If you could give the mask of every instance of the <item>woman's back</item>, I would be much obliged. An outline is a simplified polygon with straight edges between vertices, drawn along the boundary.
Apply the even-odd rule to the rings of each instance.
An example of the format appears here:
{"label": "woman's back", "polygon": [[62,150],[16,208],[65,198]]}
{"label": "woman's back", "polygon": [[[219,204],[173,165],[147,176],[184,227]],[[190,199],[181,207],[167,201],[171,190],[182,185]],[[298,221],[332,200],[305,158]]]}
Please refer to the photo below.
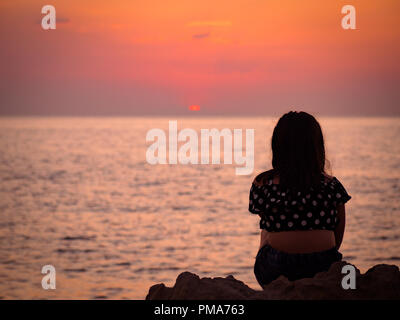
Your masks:
{"label": "woman's back", "polygon": [[268,244],[272,247],[278,250],[289,253],[309,253],[327,250],[335,246],[335,239],[334,232],[329,230],[292,231],[285,231],[277,233],[268,233],[263,230],[261,234],[260,248]]}
{"label": "woman's back", "polygon": [[[285,252],[292,253],[306,253],[327,250],[335,246],[336,246],[335,235],[334,230],[325,230],[321,229],[309,230],[295,230],[275,232],[267,232],[264,228],[261,233],[260,248],[267,244],[271,245],[272,247]],[[279,177],[277,174],[268,176],[268,171],[266,176],[259,180],[255,179],[255,183],[261,186],[268,183],[268,181],[272,181],[272,185],[279,186]],[[344,219],[344,206],[340,205],[337,213],[339,222]],[[329,183],[334,178],[324,174],[326,184]],[[282,213],[276,212],[278,216]],[[300,212],[295,214],[298,215],[302,213]]]}
{"label": "woman's back", "polygon": [[261,235],[260,248],[267,244],[278,250],[290,253],[306,253],[326,250],[341,244],[336,241],[335,232],[336,226],[344,222],[344,202],[348,200],[349,196],[335,177],[331,177],[325,174],[321,174],[321,187],[311,191],[297,192],[291,195],[288,189],[280,187],[279,175],[270,170],[257,176],[253,183],[250,195],[250,211],[261,216],[260,226],[262,230]]}

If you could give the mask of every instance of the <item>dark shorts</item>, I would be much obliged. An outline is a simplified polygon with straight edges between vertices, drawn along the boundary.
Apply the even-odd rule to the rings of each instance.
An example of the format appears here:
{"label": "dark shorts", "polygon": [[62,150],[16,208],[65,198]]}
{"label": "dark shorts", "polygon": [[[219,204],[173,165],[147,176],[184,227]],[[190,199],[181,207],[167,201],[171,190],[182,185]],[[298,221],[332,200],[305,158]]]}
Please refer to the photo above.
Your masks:
{"label": "dark shorts", "polygon": [[273,248],[268,245],[265,245],[258,251],[254,266],[254,273],[258,282],[262,287],[268,284],[282,275],[286,277],[291,281],[297,280],[303,278],[308,278],[313,277],[317,272],[327,271],[333,262],[340,261],[342,258],[342,254],[335,248],[324,251],[311,253],[299,254],[292,254],[280,251]]}

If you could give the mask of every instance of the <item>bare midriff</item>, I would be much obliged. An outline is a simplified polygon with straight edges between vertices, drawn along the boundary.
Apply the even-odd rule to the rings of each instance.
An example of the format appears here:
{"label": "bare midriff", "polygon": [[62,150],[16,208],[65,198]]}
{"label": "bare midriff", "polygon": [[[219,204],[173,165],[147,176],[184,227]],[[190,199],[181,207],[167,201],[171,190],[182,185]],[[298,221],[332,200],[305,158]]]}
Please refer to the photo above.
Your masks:
{"label": "bare midriff", "polygon": [[320,230],[298,231],[267,232],[266,230],[262,230],[261,235],[260,248],[268,243],[273,248],[288,253],[307,253],[324,251],[335,247],[335,236],[333,231],[329,230]]}

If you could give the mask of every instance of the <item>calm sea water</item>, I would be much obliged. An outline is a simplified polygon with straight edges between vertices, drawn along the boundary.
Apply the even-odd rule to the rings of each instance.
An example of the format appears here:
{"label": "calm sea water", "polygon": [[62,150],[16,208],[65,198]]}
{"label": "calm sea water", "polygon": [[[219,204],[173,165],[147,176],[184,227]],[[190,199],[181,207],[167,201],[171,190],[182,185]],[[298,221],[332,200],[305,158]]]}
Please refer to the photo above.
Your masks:
{"label": "calm sea water", "polygon": [[[235,176],[235,165],[150,165],[145,162],[146,132],[153,128],[168,129],[168,118],[1,118],[0,126],[0,298],[38,298],[53,299],[110,298],[143,299],[152,284],[163,282],[171,287],[179,273],[186,270],[208,277],[232,275],[258,289],[253,273],[253,265],[259,242],[258,218],[247,212],[249,186],[256,173],[270,168],[271,155],[269,141],[276,118],[177,118],[179,130],[188,127],[198,131],[202,128],[255,128],[255,170],[252,176]],[[400,264],[400,118],[321,118],[332,174],[340,180],[353,198],[347,205],[347,225],[342,250],[345,260],[355,264],[363,271],[378,263]],[[48,263],[56,267],[57,290],[43,290],[41,286],[41,268]]]}

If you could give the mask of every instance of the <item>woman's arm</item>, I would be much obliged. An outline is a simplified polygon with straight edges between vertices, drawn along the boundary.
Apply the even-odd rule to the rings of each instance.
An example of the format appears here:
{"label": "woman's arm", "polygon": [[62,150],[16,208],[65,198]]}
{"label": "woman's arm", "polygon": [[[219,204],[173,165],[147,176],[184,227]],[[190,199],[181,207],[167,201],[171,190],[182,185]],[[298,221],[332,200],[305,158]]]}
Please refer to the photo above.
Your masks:
{"label": "woman's arm", "polygon": [[345,229],[345,206],[344,204],[340,204],[337,208],[339,222],[334,232],[335,235],[336,247],[339,250],[340,247],[342,242]]}
{"label": "woman's arm", "polygon": [[268,240],[269,236],[268,231],[267,231],[264,229],[262,229],[260,238],[260,248],[267,244],[269,244],[269,238]]}

